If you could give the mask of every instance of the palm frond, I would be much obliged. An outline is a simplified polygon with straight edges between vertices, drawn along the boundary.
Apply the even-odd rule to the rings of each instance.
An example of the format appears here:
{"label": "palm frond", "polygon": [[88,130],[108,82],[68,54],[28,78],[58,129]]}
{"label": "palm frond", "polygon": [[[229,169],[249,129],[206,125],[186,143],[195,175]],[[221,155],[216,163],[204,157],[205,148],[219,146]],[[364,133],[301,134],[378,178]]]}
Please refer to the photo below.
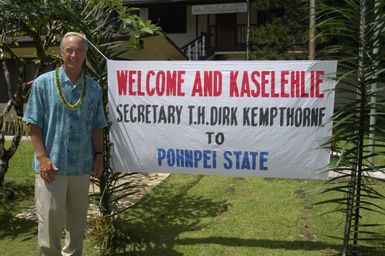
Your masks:
{"label": "palm frond", "polygon": [[[384,214],[384,208],[377,202],[385,197],[376,190],[375,185],[385,181],[371,176],[371,174],[382,169],[384,164],[379,164],[372,160],[384,155],[383,143],[385,136],[385,130],[382,124],[384,120],[384,99],[382,93],[385,89],[384,80],[384,28],[385,22],[383,12],[385,5],[384,1],[364,1],[344,0],[334,4],[329,3],[320,6],[319,21],[316,29],[320,32],[316,38],[323,44],[317,56],[328,59],[339,59],[339,64],[337,78],[336,95],[341,95],[337,98],[340,102],[332,118],[333,122],[333,135],[329,142],[332,146],[333,156],[329,169],[340,174],[326,182],[333,187],[323,189],[322,193],[337,193],[330,199],[318,203],[335,203],[339,205],[338,211],[343,207],[346,219],[343,240],[343,256],[359,251],[358,242],[368,238],[361,239],[359,235],[377,235],[375,231],[360,230],[360,223],[364,216],[364,212]],[[366,228],[377,227],[377,224],[367,224]],[[377,119],[376,123],[371,123],[373,118]],[[370,141],[374,136],[377,141]]]}

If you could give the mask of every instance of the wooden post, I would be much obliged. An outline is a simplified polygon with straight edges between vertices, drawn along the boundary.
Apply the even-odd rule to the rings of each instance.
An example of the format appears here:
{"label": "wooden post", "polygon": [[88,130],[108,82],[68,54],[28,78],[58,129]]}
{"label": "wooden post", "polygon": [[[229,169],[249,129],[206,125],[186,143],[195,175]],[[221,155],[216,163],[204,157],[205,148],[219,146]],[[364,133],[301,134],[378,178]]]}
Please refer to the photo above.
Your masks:
{"label": "wooden post", "polygon": [[250,32],[251,13],[250,10],[250,2],[251,1],[247,0],[247,25],[246,42],[246,59],[249,60],[249,48]]}
{"label": "wooden post", "polygon": [[309,57],[308,55],[309,60],[314,60],[315,58],[315,0],[310,0],[309,9],[309,51]]}

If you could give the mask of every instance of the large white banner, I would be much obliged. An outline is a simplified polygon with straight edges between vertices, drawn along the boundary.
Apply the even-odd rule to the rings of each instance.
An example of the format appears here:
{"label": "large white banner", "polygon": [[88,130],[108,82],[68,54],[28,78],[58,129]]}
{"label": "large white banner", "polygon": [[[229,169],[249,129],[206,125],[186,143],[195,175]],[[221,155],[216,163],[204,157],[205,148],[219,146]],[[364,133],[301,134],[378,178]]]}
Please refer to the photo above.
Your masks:
{"label": "large white banner", "polygon": [[115,171],[163,172],[214,175],[253,176],[311,179],[326,179],[327,174],[318,170],[329,163],[330,155],[329,149],[319,148],[331,135],[331,124],[329,120],[333,112],[335,83],[336,61],[132,61],[108,61],[109,118],[112,122],[110,137],[112,144],[112,163]]}

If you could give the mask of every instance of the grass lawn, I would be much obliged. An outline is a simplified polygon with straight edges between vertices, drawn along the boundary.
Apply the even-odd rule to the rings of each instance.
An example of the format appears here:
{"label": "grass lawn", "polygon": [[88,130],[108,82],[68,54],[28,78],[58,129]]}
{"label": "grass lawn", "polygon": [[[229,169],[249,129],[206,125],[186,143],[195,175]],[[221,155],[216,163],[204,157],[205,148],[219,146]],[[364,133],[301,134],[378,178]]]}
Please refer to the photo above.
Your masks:
{"label": "grass lawn", "polygon": [[[254,178],[244,178],[184,175],[172,175],[139,204],[129,210],[125,215],[127,232],[133,235],[132,239],[137,242],[135,255],[189,255],[193,256],[219,255],[223,256],[268,255],[334,255],[341,247],[342,242],[328,236],[341,236],[344,226],[344,215],[338,214],[321,215],[335,206],[312,206],[311,204],[327,198],[318,194],[318,189],[324,186],[322,181],[312,181]],[[376,222],[382,222],[383,215],[364,215],[363,221],[369,219]],[[371,255],[385,255],[385,251],[375,253],[371,251]],[[377,230],[385,235],[385,227]]]}
{"label": "grass lawn", "polygon": [[36,223],[32,221],[17,218],[14,216],[23,209],[26,209],[34,204],[34,199],[33,195],[34,191],[34,175],[32,171],[32,147],[30,143],[23,142],[10,162],[10,167],[6,175],[4,184],[6,188],[12,187],[15,192],[15,200],[11,201],[0,200],[0,255],[14,256],[19,255],[37,255],[36,244],[36,233],[37,235]]}
{"label": "grass lawn", "polygon": [[[127,253],[118,255],[163,256],[201,256],[296,255],[334,255],[341,249],[342,242],[329,236],[342,236],[344,225],[344,215],[339,213],[321,215],[336,207],[329,205],[315,206],[311,204],[326,199],[332,195],[319,195],[318,190],[325,187],[323,181],[290,180],[278,179],[180,175],[172,175],[158,186],[139,203],[121,215],[120,229],[128,235],[120,242],[127,245]],[[29,255],[37,255],[36,242],[36,222],[18,219],[14,216],[23,209],[33,205],[33,184],[34,176],[31,170],[32,149],[29,143],[23,143],[16,155],[11,161],[9,172],[6,177],[6,185],[14,187],[17,193],[14,202],[1,202],[0,215],[0,256]],[[361,222],[383,223],[383,215],[364,213]],[[99,255],[88,236],[85,242],[85,256]],[[380,250],[363,255],[385,255],[385,244],[370,245]],[[377,227],[376,230],[385,235],[385,227]],[[385,194],[385,187],[379,184],[378,189]],[[385,201],[380,203],[385,208]]]}

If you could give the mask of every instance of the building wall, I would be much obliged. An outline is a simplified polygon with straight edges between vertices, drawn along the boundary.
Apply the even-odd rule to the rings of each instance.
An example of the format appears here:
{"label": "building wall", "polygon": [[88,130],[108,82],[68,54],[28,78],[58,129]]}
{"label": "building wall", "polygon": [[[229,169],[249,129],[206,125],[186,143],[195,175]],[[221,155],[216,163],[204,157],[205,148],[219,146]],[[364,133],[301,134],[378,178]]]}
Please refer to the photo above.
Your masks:
{"label": "building wall", "polygon": [[[197,36],[199,37],[202,32],[207,32],[207,28],[208,20],[209,18],[209,25],[215,25],[216,16],[215,14],[203,15],[198,15],[198,18],[192,14],[192,6],[186,6],[187,10],[186,11],[186,27],[187,25],[186,33],[170,34],[166,34],[178,47],[182,47],[194,40]],[[247,13],[237,13],[237,24],[247,24]],[[148,8],[140,9],[139,14],[143,19],[149,19]],[[250,13],[251,19],[251,24],[256,24],[257,19],[256,10],[252,8]],[[196,25],[198,21],[198,27]]]}
{"label": "building wall", "polygon": [[195,17],[191,13],[191,6],[187,6],[187,8],[186,15],[187,13],[186,22],[186,27],[187,25],[186,33],[178,34],[168,34],[169,38],[179,47],[181,47],[192,41],[196,38],[196,21]]}

